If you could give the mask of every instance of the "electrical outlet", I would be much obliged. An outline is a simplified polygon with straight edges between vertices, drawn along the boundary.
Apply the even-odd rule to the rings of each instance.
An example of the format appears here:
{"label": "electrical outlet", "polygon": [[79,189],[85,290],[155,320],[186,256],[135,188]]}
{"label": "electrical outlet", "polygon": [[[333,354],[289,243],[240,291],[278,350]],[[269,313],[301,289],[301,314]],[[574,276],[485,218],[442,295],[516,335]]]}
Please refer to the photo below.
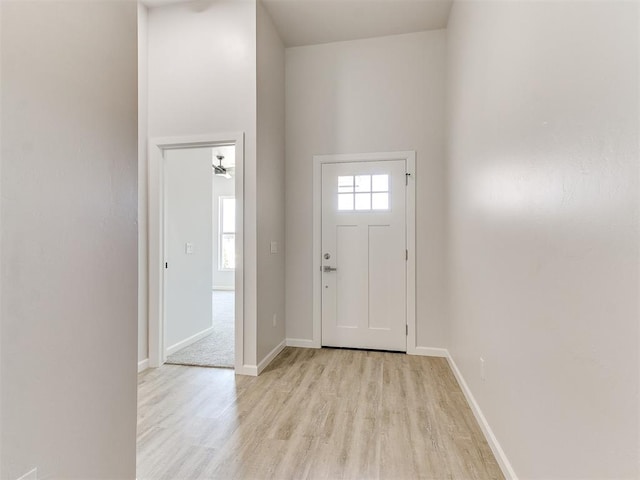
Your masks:
{"label": "electrical outlet", "polygon": [[273,315],[273,327],[276,327],[277,323],[277,315],[275,312]]}
{"label": "electrical outlet", "polygon": [[480,376],[482,381],[485,381],[486,379],[486,374],[485,361],[483,357],[480,357]]}
{"label": "electrical outlet", "polygon": [[273,254],[277,254],[278,252],[278,245],[276,241],[271,241],[270,246],[270,253]]}

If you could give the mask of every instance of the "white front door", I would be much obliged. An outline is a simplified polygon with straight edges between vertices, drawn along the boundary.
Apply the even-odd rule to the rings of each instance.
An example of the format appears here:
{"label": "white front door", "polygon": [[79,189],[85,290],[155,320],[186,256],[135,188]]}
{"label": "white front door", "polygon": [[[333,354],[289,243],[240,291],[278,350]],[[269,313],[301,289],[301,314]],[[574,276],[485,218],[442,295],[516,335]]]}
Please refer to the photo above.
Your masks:
{"label": "white front door", "polygon": [[337,163],[324,163],[322,167],[322,345],[327,346],[406,351],[407,296],[406,273],[406,190],[405,181],[406,165],[404,160]]}

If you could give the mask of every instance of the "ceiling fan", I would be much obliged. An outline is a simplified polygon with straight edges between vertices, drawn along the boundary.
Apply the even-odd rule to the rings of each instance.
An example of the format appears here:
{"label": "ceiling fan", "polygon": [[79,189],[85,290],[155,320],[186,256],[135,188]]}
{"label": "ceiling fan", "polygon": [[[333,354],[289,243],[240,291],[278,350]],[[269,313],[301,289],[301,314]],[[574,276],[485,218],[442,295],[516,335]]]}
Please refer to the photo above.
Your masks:
{"label": "ceiling fan", "polygon": [[224,155],[219,154],[215,156],[219,160],[219,165],[213,165],[214,173],[217,176],[221,176],[225,178],[230,179],[232,178],[228,171],[226,167],[222,166],[222,160],[225,158]]}

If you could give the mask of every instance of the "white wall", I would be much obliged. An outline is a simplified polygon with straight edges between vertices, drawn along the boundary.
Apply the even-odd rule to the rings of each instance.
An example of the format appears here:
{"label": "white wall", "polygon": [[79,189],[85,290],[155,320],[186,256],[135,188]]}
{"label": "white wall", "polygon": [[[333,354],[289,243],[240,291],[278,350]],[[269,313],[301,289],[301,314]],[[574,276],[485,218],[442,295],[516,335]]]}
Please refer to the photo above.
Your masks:
{"label": "white wall", "polygon": [[226,196],[235,197],[235,177],[230,179],[212,174],[212,182],[213,194],[212,198],[213,212],[213,240],[212,285],[213,289],[234,290],[235,280],[234,271],[222,270],[219,267],[219,262],[220,252],[219,248],[220,238],[220,202],[219,200],[221,196]]}
{"label": "white wall", "polygon": [[93,2],[2,2],[2,48],[0,56],[2,67],[2,209],[1,293],[2,297],[2,427],[1,478],[14,479],[37,466],[39,478],[135,478],[136,421],[137,213],[137,63],[136,4],[132,2],[97,1]]}
{"label": "white wall", "polygon": [[[638,478],[638,389],[639,377],[638,338],[638,245],[638,112],[638,3],[606,2],[457,2],[453,8],[448,31],[449,221],[448,236],[450,276],[451,352],[519,478],[529,479],[625,479]],[[486,381],[480,379],[479,356],[486,360]]]}
{"label": "white wall", "polygon": [[[213,217],[212,206],[212,152],[211,147],[167,150],[164,157],[165,199],[165,258],[169,266],[165,275],[165,348],[172,350],[190,338],[202,333],[212,327],[212,268]],[[190,243],[193,249],[192,254],[186,251],[186,243]]]}
{"label": "white wall", "polygon": [[311,340],[312,335],[312,158],[314,154],[354,153],[415,150],[417,154],[416,192],[417,198],[417,342],[420,347],[447,347],[447,327],[444,316],[444,137],[444,99],[445,31],[435,31],[287,49],[286,104],[286,221],[287,251],[286,274],[287,296],[287,338]]}
{"label": "white wall", "polygon": [[148,82],[147,53],[147,9],[142,3],[138,3],[138,132],[139,137],[138,148],[138,199],[138,335],[138,362],[142,361],[148,358],[148,245],[148,198],[146,194],[148,187],[148,163],[147,158],[148,140],[148,109],[147,86]]}
{"label": "white wall", "polygon": [[[285,50],[271,19],[259,0],[257,11],[257,141],[258,155],[257,166],[258,182],[257,187],[258,209],[257,213],[258,243],[257,259],[258,263],[258,362],[262,361],[273,349],[284,341],[285,337],[285,140]],[[271,254],[271,241],[277,242],[277,253]],[[276,318],[276,325],[272,325],[274,314]]]}
{"label": "white wall", "polygon": [[212,133],[245,132],[245,151],[244,180],[245,184],[244,277],[244,364],[257,366],[256,351],[256,321],[257,315],[256,250],[256,2],[246,0],[219,0],[211,2],[190,2],[150,9],[148,15],[149,137],[184,136]]}
{"label": "white wall", "polygon": [[[2,197],[2,157],[3,153],[2,132],[2,125],[3,119],[1,114],[2,110],[2,85],[3,81],[2,68],[3,63],[1,60],[3,37],[2,33],[3,17],[2,13],[3,9],[0,3],[0,273],[2,270],[2,257],[1,253],[2,249],[2,220],[1,211],[2,205],[1,201]],[[3,368],[2,345],[2,327],[3,323],[2,318],[2,289],[0,284],[0,477],[4,471],[3,464],[3,436],[1,432],[3,432],[3,411],[2,407],[3,397],[3,387],[2,374]]]}

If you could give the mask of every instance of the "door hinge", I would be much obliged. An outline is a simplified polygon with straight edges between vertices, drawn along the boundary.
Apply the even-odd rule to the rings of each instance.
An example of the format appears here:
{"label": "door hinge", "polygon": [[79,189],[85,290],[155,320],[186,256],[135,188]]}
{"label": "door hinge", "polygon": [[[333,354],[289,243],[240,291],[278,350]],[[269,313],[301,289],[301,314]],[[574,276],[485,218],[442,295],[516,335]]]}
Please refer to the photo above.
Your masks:
{"label": "door hinge", "polygon": [[168,262],[165,262],[165,269],[168,269]]}
{"label": "door hinge", "polygon": [[408,261],[408,249],[406,249],[405,252],[405,260]]}
{"label": "door hinge", "polygon": [[408,323],[406,326],[406,336],[408,336]]}
{"label": "door hinge", "polygon": [[407,173],[409,172],[405,173],[405,185],[408,186],[408,182],[409,178],[411,175],[411,173]]}

